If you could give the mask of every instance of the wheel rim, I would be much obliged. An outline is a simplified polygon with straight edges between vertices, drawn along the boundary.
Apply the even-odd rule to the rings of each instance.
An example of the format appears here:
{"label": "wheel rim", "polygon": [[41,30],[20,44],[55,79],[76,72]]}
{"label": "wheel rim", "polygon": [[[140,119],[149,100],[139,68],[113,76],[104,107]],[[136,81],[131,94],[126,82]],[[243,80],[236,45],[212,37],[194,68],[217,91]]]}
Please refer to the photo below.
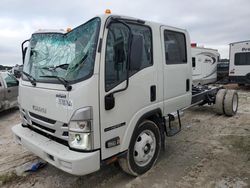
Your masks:
{"label": "wheel rim", "polygon": [[237,110],[238,104],[238,100],[236,95],[234,95],[233,98],[233,112],[236,112]]}
{"label": "wheel rim", "polygon": [[155,153],[156,149],[156,138],[153,132],[149,130],[144,130],[144,131],[140,133],[140,134],[137,138],[135,143],[134,150],[133,154],[135,163],[139,166],[146,166],[152,159]]}

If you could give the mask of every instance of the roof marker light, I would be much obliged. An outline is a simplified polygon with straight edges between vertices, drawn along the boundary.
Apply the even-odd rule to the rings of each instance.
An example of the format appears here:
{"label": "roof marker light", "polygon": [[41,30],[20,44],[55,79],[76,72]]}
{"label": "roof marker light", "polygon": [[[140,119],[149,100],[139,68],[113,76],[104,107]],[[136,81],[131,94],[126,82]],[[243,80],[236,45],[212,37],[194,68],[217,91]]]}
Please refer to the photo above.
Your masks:
{"label": "roof marker light", "polygon": [[111,10],[110,9],[106,9],[105,12],[105,14],[111,14]]}
{"label": "roof marker light", "polygon": [[73,30],[71,28],[67,28],[66,31],[69,32]]}

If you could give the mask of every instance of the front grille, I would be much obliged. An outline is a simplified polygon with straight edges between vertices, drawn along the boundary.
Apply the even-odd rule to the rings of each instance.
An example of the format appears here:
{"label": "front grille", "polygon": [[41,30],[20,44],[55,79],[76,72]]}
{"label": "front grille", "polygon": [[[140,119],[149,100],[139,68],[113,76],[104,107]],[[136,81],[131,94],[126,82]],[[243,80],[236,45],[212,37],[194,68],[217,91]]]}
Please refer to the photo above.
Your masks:
{"label": "front grille", "polygon": [[62,135],[63,136],[68,136],[68,131],[64,131]]}
{"label": "front grille", "polygon": [[34,129],[39,130],[39,133],[43,132],[44,134],[42,135],[50,135],[60,140],[68,141],[68,124],[60,121],[58,121],[44,117],[40,115],[22,109],[22,116],[24,125],[26,125]]}
{"label": "front grille", "polygon": [[66,146],[69,146],[67,141],[60,138],[58,138],[50,134],[44,132],[36,128],[29,125],[26,127],[33,131],[46,137],[57,142],[62,144]]}
{"label": "front grille", "polygon": [[65,124],[64,122],[63,127],[68,127],[68,124]]}
{"label": "front grille", "polygon": [[35,122],[32,121],[32,125],[34,125],[49,132],[51,133],[55,133],[55,130],[44,126]]}
{"label": "front grille", "polygon": [[31,116],[42,121],[52,124],[55,124],[56,122],[56,121],[42,116],[35,114],[31,112],[29,112],[30,116]]}

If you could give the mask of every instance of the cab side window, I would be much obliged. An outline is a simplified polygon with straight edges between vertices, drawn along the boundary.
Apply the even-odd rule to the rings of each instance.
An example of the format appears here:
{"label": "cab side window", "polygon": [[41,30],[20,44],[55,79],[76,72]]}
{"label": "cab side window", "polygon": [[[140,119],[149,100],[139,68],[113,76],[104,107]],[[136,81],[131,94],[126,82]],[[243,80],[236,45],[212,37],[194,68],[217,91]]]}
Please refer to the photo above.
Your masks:
{"label": "cab side window", "polygon": [[173,31],[165,30],[164,33],[165,54],[166,65],[167,64],[183,64],[187,63],[187,58],[186,45],[186,41],[185,34],[183,33]]}
{"label": "cab side window", "polygon": [[[120,23],[112,23],[109,28],[107,39],[106,47],[105,66],[105,90],[106,92],[112,89],[119,84],[125,80],[127,76],[127,69],[126,65],[128,52],[128,43],[129,31],[127,27]],[[129,76],[131,76],[137,72],[143,69],[152,65],[153,63],[152,58],[153,60],[152,53],[152,36],[150,27],[139,25],[127,23],[131,28],[133,34],[138,34],[143,36],[144,42],[143,54],[141,66],[138,71],[129,71]]]}
{"label": "cab side window", "polygon": [[4,77],[6,78],[4,78],[8,88],[11,87],[19,86],[18,85],[18,81],[12,76],[8,74]]}

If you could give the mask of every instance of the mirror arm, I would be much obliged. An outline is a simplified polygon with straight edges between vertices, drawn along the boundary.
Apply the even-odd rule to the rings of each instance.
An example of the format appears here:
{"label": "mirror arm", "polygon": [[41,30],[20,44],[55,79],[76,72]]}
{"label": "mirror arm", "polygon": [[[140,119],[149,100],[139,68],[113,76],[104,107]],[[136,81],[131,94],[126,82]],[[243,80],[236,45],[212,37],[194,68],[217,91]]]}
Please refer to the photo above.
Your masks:
{"label": "mirror arm", "polygon": [[21,45],[22,55],[22,59],[24,65],[25,56],[24,51],[24,45],[25,43],[30,41],[30,39],[26,39],[28,40],[23,41]]}

